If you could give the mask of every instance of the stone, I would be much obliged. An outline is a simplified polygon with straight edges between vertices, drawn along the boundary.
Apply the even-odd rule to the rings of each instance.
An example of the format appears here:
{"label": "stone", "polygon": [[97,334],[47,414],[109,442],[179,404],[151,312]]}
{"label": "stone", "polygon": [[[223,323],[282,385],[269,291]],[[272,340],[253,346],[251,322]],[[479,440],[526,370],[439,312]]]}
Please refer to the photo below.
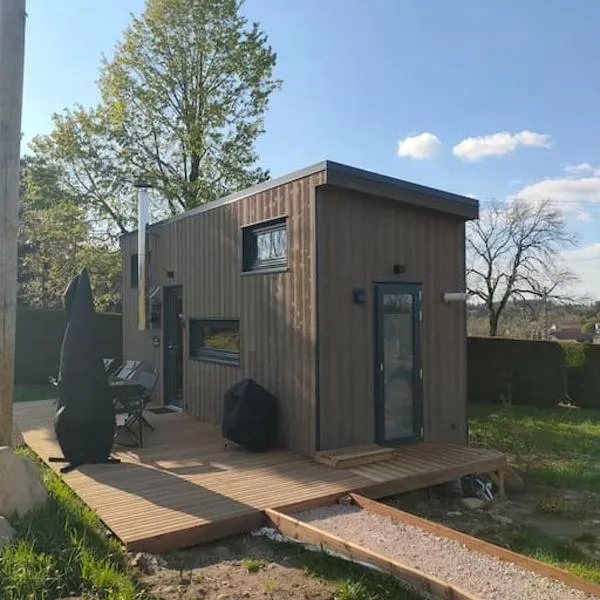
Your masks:
{"label": "stone", "polygon": [[478,510],[482,509],[485,504],[485,501],[478,498],[471,497],[467,497],[461,499],[462,504],[467,508],[473,510]]}
{"label": "stone", "polygon": [[46,503],[48,496],[38,469],[31,459],[16,455],[9,446],[2,446],[0,450],[0,515],[11,519],[15,514],[20,517],[30,511],[41,507]]}
{"label": "stone", "polygon": [[144,574],[151,575],[166,565],[166,561],[160,557],[147,553],[137,552],[139,553],[134,554],[130,561],[130,564]]}
{"label": "stone", "polygon": [[13,540],[16,535],[16,532],[8,521],[5,517],[0,517],[0,549],[9,544]]}
{"label": "stone", "polygon": [[449,511],[447,514],[447,516],[452,517],[457,517],[462,516],[462,512],[458,511]]}
{"label": "stone", "polygon": [[513,523],[513,519],[507,516],[494,513],[493,513],[489,516],[496,522],[502,525],[509,525]]}
{"label": "stone", "polygon": [[505,472],[505,489],[507,493],[523,493],[525,489],[525,484],[523,480],[519,474],[515,469],[508,467]]}

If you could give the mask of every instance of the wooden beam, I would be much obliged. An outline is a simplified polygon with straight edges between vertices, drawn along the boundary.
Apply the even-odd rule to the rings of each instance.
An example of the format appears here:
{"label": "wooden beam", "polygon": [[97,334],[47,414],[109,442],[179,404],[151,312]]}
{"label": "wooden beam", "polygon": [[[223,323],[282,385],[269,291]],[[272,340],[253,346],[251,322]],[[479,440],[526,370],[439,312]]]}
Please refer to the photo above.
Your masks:
{"label": "wooden beam", "polygon": [[257,510],[245,514],[218,520],[212,522],[152,536],[144,535],[138,540],[128,540],[126,546],[128,551],[141,551],[158,554],[211,542],[227,537],[244,533],[260,528],[265,524],[265,517],[261,511]]}
{"label": "wooden beam", "polygon": [[429,594],[442,600],[479,600],[475,596],[453,584],[438,579],[401,562],[394,560],[328,533],[301,521],[272,509],[266,509],[265,513],[268,520],[284,535],[292,539],[340,554],[351,560],[369,564],[380,569],[414,588],[419,592]]}
{"label": "wooden beam", "polygon": [[506,456],[496,457],[469,462],[467,459],[463,464],[455,465],[441,469],[433,469],[420,473],[378,483],[372,483],[354,491],[370,498],[381,498],[448,482],[473,473],[490,473],[504,468],[506,463]]}
{"label": "wooden beam", "polygon": [[21,127],[25,30],[25,0],[1,0],[0,5],[0,446],[10,446],[12,441],[12,408],[14,396],[14,378],[17,278],[17,241]]}
{"label": "wooden beam", "polygon": [[511,551],[439,524],[400,510],[357,494],[351,493],[350,495],[356,504],[365,510],[405,524],[414,526],[439,536],[454,540],[471,549],[514,564],[522,568],[563,582],[569,586],[600,597],[600,585],[586,580],[561,569]]}

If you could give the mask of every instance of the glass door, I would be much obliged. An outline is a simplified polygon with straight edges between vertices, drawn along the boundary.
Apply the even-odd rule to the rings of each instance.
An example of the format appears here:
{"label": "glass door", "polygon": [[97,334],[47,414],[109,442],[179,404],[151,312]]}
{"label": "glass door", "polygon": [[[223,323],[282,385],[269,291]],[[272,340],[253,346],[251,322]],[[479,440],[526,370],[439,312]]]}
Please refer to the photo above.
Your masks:
{"label": "glass door", "polygon": [[389,445],[412,441],[422,438],[422,381],[421,356],[421,286],[413,284],[382,283],[375,286],[376,311],[375,349],[376,389],[375,399],[376,439],[378,444]]}

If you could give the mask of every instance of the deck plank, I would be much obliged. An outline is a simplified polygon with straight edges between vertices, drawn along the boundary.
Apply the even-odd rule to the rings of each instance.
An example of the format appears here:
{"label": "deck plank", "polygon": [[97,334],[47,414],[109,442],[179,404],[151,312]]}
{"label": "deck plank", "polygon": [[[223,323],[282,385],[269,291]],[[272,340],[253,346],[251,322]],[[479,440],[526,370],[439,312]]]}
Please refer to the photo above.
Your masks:
{"label": "deck plank", "polygon": [[[349,492],[357,492],[374,498],[451,480],[463,474],[500,469],[505,463],[504,455],[485,449],[474,449],[443,444],[423,443],[396,449],[393,457],[385,461],[342,469],[333,468],[285,450],[259,454],[244,451],[234,446],[225,448],[218,427],[181,414],[148,415],[156,430],[145,434],[145,448],[132,448],[115,445],[115,455],[123,462],[115,465],[86,465],[61,477],[129,549],[162,552],[209,541],[250,530],[264,522],[263,510],[315,505]],[[49,457],[61,455],[52,427],[54,408],[52,401],[17,403],[14,408],[15,420],[27,445],[57,473],[61,464],[47,462]]]}

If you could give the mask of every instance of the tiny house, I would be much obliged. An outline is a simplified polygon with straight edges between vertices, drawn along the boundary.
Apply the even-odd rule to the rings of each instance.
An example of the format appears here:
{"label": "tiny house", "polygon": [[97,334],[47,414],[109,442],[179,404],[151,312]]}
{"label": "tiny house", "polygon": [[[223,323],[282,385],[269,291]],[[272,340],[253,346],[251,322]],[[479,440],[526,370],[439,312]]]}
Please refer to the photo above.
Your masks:
{"label": "tiny house", "polygon": [[147,326],[138,330],[137,233],[122,236],[124,358],[145,360],[159,370],[158,402],[175,405],[203,420],[220,424],[224,391],[240,379],[251,377],[277,397],[279,405],[279,436],[282,446],[303,454],[363,444],[395,445],[419,440],[467,444],[466,374],[465,241],[465,222],[478,216],[477,200],[327,161],[199,207],[146,228]]}

